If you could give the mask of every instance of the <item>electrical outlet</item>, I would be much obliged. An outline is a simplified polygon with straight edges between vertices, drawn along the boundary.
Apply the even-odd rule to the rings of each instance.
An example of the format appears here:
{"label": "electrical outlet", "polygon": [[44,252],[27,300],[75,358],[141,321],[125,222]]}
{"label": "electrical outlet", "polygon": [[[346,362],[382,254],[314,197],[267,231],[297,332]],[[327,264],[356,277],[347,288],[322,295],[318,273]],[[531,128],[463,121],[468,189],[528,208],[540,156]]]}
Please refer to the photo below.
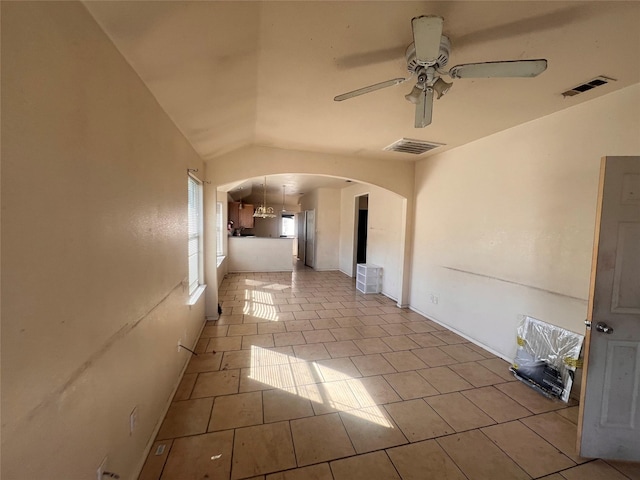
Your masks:
{"label": "electrical outlet", "polygon": [[430,297],[430,299],[431,303],[436,304],[438,304],[438,297],[435,295],[431,294]]}
{"label": "electrical outlet", "polygon": [[106,455],[103,460],[97,469],[97,480],[104,480],[104,474],[107,468],[107,464],[108,458]]}
{"label": "electrical outlet", "polygon": [[179,338],[177,345],[177,351],[180,352],[181,350],[181,341]]}
{"label": "electrical outlet", "polygon": [[136,427],[138,419],[138,408],[136,405],[130,414],[129,422],[130,434],[131,435],[132,435]]}

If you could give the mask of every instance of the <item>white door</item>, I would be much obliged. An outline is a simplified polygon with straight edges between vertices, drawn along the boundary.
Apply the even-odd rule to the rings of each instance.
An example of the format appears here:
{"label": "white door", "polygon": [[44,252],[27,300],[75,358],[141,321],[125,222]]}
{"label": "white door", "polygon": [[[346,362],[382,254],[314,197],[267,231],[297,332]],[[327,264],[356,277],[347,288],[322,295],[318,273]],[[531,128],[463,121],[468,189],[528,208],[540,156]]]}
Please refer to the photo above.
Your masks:
{"label": "white door", "polygon": [[315,267],[315,258],[314,254],[315,250],[315,210],[307,210],[305,213],[305,239],[306,237],[305,246],[305,265],[311,267]]}
{"label": "white door", "polygon": [[306,234],[306,217],[304,212],[295,215],[298,221],[297,236],[297,256],[299,261],[305,262]]}
{"label": "white door", "polygon": [[602,162],[588,313],[591,328],[586,331],[585,360],[581,400],[578,444],[581,456],[640,461],[640,227],[640,157],[606,157]]}

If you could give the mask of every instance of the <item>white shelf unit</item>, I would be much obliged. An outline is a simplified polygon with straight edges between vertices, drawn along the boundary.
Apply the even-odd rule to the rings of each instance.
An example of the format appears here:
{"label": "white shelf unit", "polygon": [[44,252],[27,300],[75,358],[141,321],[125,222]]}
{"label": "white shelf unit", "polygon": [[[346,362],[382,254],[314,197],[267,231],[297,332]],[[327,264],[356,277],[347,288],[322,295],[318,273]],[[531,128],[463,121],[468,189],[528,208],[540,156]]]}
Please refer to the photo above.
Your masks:
{"label": "white shelf unit", "polygon": [[357,269],[356,286],[357,290],[365,294],[376,293],[380,293],[382,284],[382,267],[371,264],[357,264]]}

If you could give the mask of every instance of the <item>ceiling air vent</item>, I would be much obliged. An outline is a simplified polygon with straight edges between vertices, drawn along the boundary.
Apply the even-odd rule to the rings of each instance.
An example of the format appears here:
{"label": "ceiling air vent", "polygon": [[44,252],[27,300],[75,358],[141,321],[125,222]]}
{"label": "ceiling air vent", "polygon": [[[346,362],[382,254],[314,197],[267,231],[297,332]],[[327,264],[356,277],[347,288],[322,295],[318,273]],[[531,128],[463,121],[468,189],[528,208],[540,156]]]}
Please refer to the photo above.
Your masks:
{"label": "ceiling air vent", "polygon": [[384,148],[385,151],[392,151],[419,155],[444,145],[442,144],[411,139],[403,138]]}
{"label": "ceiling air vent", "polygon": [[603,76],[599,76],[589,81],[575,87],[562,93],[562,97],[567,97],[574,96],[592,89],[609,83],[615,81],[615,79]]}

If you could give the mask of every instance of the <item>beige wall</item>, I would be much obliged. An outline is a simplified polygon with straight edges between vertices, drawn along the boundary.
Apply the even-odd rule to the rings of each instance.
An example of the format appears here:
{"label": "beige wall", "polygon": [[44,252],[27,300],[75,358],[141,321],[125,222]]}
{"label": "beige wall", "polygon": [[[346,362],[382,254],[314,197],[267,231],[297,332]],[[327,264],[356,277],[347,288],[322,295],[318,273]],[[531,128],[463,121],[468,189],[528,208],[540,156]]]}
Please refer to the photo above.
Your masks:
{"label": "beige wall", "polygon": [[411,294],[411,305],[417,310],[457,330],[508,358],[515,354],[515,330],[521,315],[529,315],[580,333],[584,332],[592,249],[600,157],[607,155],[631,155],[640,153],[640,86],[636,85],[421,161],[416,170],[416,209]]}
{"label": "beige wall", "polygon": [[208,174],[215,179],[217,186],[265,175],[291,173],[333,176],[351,179],[385,188],[407,198],[412,197],[414,185],[414,163],[409,161],[387,161],[378,159],[299,151],[252,145],[242,148],[208,161]]}
{"label": "beige wall", "polygon": [[382,293],[395,300],[399,300],[403,269],[402,249],[403,217],[404,202],[400,196],[378,187],[359,184],[341,190],[341,208],[339,258],[339,269],[348,275],[353,276],[355,226],[355,207],[356,197],[368,194],[367,262],[383,267],[383,276]]}
{"label": "beige wall", "polygon": [[338,254],[340,219],[340,206],[341,198],[340,189],[330,188],[320,188],[317,190],[318,198],[318,206],[316,212],[316,270],[337,270],[339,267]]}
{"label": "beige wall", "polygon": [[[178,340],[192,347],[203,324],[203,300],[189,309],[183,281],[187,275],[186,246],[187,168],[205,169],[200,159],[81,4],[38,2],[2,2],[2,476],[8,479],[92,478],[105,455],[109,455],[109,470],[131,479],[144,459],[144,451],[176,385],[189,354],[177,351]],[[129,414],[137,405],[139,416],[135,432],[129,436]]]}
{"label": "beige wall", "polygon": [[338,270],[339,266],[338,255],[340,220],[340,206],[341,198],[340,189],[330,188],[319,188],[308,193],[301,197],[300,202],[302,213],[306,210],[315,210],[315,255],[314,268],[319,271],[326,270]]}

